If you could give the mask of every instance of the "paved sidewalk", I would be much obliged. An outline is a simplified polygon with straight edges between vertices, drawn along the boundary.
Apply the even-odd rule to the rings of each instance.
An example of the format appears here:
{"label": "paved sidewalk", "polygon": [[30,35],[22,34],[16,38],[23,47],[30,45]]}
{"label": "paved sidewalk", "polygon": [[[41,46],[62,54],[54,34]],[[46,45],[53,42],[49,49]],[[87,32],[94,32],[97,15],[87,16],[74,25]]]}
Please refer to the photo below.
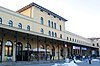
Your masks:
{"label": "paved sidewalk", "polygon": [[[44,61],[36,62],[38,61],[34,62],[30,62],[24,61],[20,61],[18,62],[6,62],[0,63],[0,66],[51,66],[55,64],[56,63],[64,63],[62,61],[58,62],[59,61]],[[75,63],[79,66],[100,66],[100,61],[93,61],[92,64],[87,63],[89,62],[84,61],[80,63]]]}
{"label": "paved sidewalk", "polygon": [[94,61],[90,64],[87,62],[85,61],[81,63],[76,63],[80,66],[100,66],[100,61]]}
{"label": "paved sidewalk", "polygon": [[53,61],[45,61],[41,60],[43,61],[24,61],[12,62],[4,62],[0,63],[0,66],[25,66],[23,65],[27,66],[34,65],[34,66],[39,65],[43,65],[44,66],[45,64],[49,64],[50,65],[51,64],[65,62],[63,61],[55,61],[57,60]]}

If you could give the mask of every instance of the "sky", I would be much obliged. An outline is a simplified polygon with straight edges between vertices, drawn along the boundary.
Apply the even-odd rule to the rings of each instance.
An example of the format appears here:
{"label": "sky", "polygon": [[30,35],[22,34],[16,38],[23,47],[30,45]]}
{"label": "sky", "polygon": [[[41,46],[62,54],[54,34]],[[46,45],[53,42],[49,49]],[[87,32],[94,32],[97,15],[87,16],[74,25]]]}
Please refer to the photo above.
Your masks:
{"label": "sky", "polygon": [[65,24],[65,26],[66,30],[76,34],[82,36],[86,38],[97,37],[95,38],[100,38],[100,29],[99,31],[100,25],[100,0],[0,0],[0,6],[4,7],[11,10],[16,11],[21,8],[33,2],[34,2],[44,7],[57,14],[63,17],[68,20]]}

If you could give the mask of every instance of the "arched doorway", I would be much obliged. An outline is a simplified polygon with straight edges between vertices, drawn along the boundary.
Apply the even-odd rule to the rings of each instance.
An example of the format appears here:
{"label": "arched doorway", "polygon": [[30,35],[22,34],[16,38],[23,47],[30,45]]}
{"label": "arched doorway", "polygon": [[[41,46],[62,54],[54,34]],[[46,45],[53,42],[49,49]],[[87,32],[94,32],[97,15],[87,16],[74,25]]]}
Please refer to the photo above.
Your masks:
{"label": "arched doorway", "polygon": [[23,46],[21,42],[18,42],[16,46],[16,61],[22,61],[22,54]]}
{"label": "arched doorway", "polygon": [[8,40],[7,41],[5,44],[5,51],[6,61],[12,61],[13,51],[13,45],[12,41]]}
{"label": "arched doorway", "polygon": [[27,43],[25,47],[26,49],[27,50],[23,50],[23,61],[28,61],[32,58],[31,57],[32,52],[28,50],[32,49],[31,48],[31,44]]}

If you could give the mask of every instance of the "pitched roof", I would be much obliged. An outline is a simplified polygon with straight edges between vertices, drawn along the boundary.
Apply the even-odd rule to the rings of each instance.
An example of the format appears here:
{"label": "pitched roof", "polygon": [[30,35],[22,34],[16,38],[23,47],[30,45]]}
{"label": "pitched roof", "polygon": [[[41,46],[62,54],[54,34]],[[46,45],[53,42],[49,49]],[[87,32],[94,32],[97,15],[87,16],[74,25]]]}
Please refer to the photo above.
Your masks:
{"label": "pitched roof", "polygon": [[64,18],[60,16],[49,10],[33,2],[32,3],[28,5],[17,11],[18,12],[20,13],[21,12],[33,6],[34,6],[50,14],[64,21],[69,21]]}

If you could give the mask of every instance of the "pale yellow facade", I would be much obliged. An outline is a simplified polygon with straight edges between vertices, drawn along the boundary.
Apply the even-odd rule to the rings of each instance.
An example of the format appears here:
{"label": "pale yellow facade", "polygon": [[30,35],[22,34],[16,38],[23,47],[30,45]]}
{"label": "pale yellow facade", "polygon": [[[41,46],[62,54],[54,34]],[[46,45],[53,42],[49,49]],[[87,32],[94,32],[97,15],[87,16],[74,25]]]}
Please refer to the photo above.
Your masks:
{"label": "pale yellow facade", "polygon": [[[48,35],[48,31],[51,30],[52,33],[52,31],[57,33],[57,37],[60,38],[60,34],[62,34],[63,39],[64,38],[65,24],[66,23],[62,20],[59,20],[59,18],[55,17],[52,15],[47,15],[49,14],[44,11],[41,11],[41,10],[33,6],[34,7],[28,8],[32,11],[31,12],[29,12],[33,14],[30,16],[29,15],[29,14],[27,10],[20,12],[22,14],[30,17],[32,16],[32,17],[35,23],[36,21],[37,25],[33,25],[36,26],[38,25],[38,28],[35,27],[36,31],[35,29],[36,32],[40,32],[40,29],[43,28],[44,30],[44,34]],[[49,28],[48,25],[48,21],[49,19],[52,23],[52,20],[55,24],[56,22],[56,29],[52,28],[52,26],[51,24]],[[44,24],[42,25],[41,26],[40,19],[42,16],[44,19]],[[59,30],[59,26],[61,25],[62,27],[62,31]],[[32,12],[33,12],[34,13],[32,13]]]}
{"label": "pale yellow facade", "polygon": [[[42,10],[34,6],[30,7],[26,9],[21,11],[20,13],[9,10],[2,7],[0,7],[0,16],[2,19],[2,24],[0,24],[0,32],[2,36],[2,29],[3,29],[5,36],[3,36],[2,53],[2,61],[7,61],[8,56],[5,55],[6,51],[5,45],[8,40],[10,40],[12,43],[13,49],[12,47],[13,52],[12,52],[13,54],[11,58],[12,58],[12,61],[16,61],[16,43],[17,45],[16,40],[15,33],[18,32],[17,42],[21,42],[23,45],[22,51],[23,49],[23,51],[27,50],[26,47],[27,42],[29,41],[30,45],[31,45],[31,49],[37,48],[38,45],[36,44],[39,44],[39,48],[40,48],[42,44],[43,45],[45,49],[46,48],[46,44],[48,45],[47,50],[50,50],[50,52],[48,53],[52,54],[52,49],[53,49],[52,45],[54,46],[55,50],[54,54],[55,54],[54,58],[55,60],[59,59],[63,59],[64,58],[60,55],[63,54],[66,58],[68,55],[68,49],[69,48],[65,47],[65,44],[69,43],[69,44],[71,43],[80,45],[87,46],[95,48],[99,48],[96,46],[92,46],[92,41],[86,38],[81,37],[72,33],[68,32],[65,31],[65,21],[62,19],[61,19],[58,17],[46,12],[47,11],[42,11]],[[52,28],[51,22],[56,23],[56,30],[53,26]],[[12,20],[13,24],[13,26],[9,26],[9,20]],[[53,36],[55,37],[52,36],[52,32],[57,33],[57,37]],[[43,24],[41,24],[40,18],[43,17]],[[20,22],[22,25],[22,30],[18,25]],[[30,30],[27,30],[27,26],[29,25],[30,26]],[[50,28],[48,25],[48,20],[50,20]],[[44,31],[43,35],[41,32],[41,31],[41,27]],[[49,31],[51,31],[51,36],[49,36]],[[25,58],[23,57],[25,54],[22,55],[22,60]],[[29,38],[27,38],[27,33],[29,36]],[[75,38],[76,40],[80,40],[78,41],[79,42],[75,41]],[[61,33],[62,37],[61,39],[60,35]],[[2,42],[2,38],[0,38],[0,39]],[[61,31],[60,28],[60,24],[61,26]],[[69,37],[68,41],[67,38],[67,37]],[[70,38],[73,39],[71,40],[70,41]],[[64,49],[63,51],[62,53],[62,49]],[[73,40],[74,38],[74,41],[72,41]],[[2,37],[1,35],[0,37]]]}

